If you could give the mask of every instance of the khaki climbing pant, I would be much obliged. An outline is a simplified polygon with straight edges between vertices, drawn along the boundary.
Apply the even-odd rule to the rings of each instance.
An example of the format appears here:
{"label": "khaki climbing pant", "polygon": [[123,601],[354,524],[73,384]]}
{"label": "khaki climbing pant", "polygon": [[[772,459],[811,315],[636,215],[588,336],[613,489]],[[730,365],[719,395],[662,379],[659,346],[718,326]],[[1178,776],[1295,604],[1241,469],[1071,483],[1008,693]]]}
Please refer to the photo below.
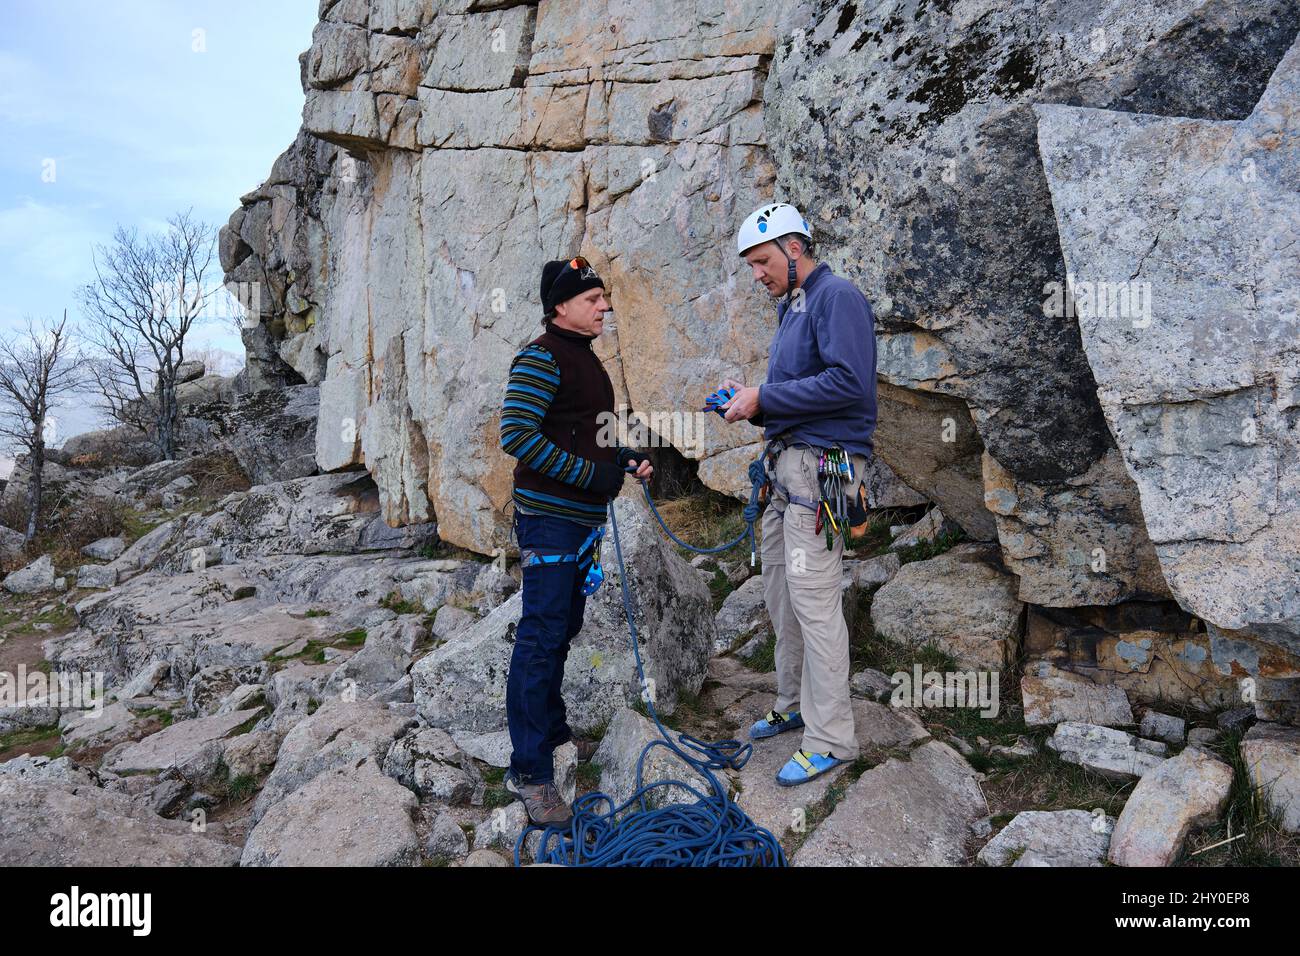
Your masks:
{"label": "khaki climbing pant", "polygon": [[[842,537],[835,535],[833,550],[826,547],[825,534],[816,532],[816,512],[789,500],[774,486],[762,522],[762,573],[765,603],[776,634],[775,655],[779,691],[774,710],[800,712],[805,725],[801,749],[853,761],[859,754],[849,690],[849,636],[842,605]],[[806,447],[786,447],[767,468],[778,484],[795,497],[813,501],[820,499],[817,476],[818,452]],[[859,484],[868,464],[866,456],[853,455],[851,461]]]}

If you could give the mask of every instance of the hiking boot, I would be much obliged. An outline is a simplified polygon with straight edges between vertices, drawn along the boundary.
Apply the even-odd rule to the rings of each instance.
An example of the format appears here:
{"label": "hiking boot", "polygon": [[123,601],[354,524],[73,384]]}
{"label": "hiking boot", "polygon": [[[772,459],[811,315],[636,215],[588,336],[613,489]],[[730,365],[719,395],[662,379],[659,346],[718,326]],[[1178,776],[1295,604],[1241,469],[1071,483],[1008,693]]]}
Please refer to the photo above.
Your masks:
{"label": "hiking boot", "polygon": [[563,826],[572,820],[572,808],[564,801],[554,783],[529,784],[520,782],[513,771],[508,770],[503,782],[504,788],[523,803],[530,821],[538,826]]}

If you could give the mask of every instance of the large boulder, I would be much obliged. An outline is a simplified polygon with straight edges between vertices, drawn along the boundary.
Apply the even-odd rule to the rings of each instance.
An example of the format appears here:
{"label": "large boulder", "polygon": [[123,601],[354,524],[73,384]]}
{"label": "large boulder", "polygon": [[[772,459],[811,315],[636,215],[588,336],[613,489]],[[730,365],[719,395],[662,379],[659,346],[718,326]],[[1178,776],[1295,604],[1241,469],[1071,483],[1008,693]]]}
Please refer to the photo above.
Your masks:
{"label": "large boulder", "polygon": [[1241,754],[1252,784],[1266,803],[1280,815],[1284,828],[1292,832],[1300,832],[1300,728],[1259,722],[1249,730],[1241,742]]}
{"label": "large boulder", "polygon": [[[604,551],[606,582],[587,602],[583,628],[573,639],[565,667],[563,689],[570,724],[578,731],[593,730],[647,693],[661,713],[672,714],[682,694],[693,695],[702,687],[714,642],[712,603],[708,590],[696,571],[674,552],[643,505],[635,500],[619,499],[615,505],[647,687],[639,686],[609,531]],[[416,705],[422,717],[432,725],[456,731],[490,732],[504,728],[506,682],[523,595],[517,594],[449,642],[427,654],[412,668]]]}
{"label": "large boulder", "polygon": [[833,811],[810,835],[792,859],[795,866],[955,866],[965,862],[975,822],[988,816],[988,807],[973,770],[954,749],[938,741],[929,741],[913,749],[905,760],[893,757],[868,771],[850,785]]}
{"label": "large boulder", "polygon": [[1052,725],[1068,721],[1105,726],[1121,726],[1135,723],[1131,707],[1125,692],[1117,687],[1096,684],[1084,677],[1059,669],[1047,661],[1041,661],[1026,670],[1021,680],[1021,688],[1025,723],[1029,725]]}
{"label": "large boulder", "polygon": [[1016,658],[1023,625],[1023,606],[1016,595],[1016,579],[1001,568],[995,547],[968,544],[957,546],[936,558],[904,564],[895,576],[877,591],[870,606],[874,631],[887,638],[909,645],[932,644],[951,654],[960,666],[1001,670]]}
{"label": "large boulder", "polygon": [[52,589],[55,585],[54,565],[49,554],[43,555],[24,567],[6,576],[2,582],[5,589],[13,594],[24,595],[34,594]]}
{"label": "large boulder", "polygon": [[977,855],[978,863],[989,866],[1042,867],[1098,867],[1104,864],[1112,832],[1116,821],[1102,812],[1091,813],[1081,810],[1024,811],[1017,814]]}
{"label": "large boulder", "polygon": [[335,767],[321,773],[271,808],[250,831],[239,862],[243,866],[407,866],[419,863],[420,845],[414,821],[418,802],[412,792],[380,772],[371,758],[352,765]]}
{"label": "large boulder", "polygon": [[297,723],[284,739],[273,771],[265,782],[254,806],[252,817],[255,822],[288,796],[322,773],[355,766],[366,757],[382,771],[384,760],[395,741],[415,725],[414,720],[382,705],[363,701],[349,702],[334,700],[323,705],[314,713]]}
{"label": "large boulder", "polygon": [[1141,510],[1164,577],[1182,607],[1224,630],[1289,653],[1291,674],[1281,675],[1248,650],[1231,655],[1243,671],[1258,676],[1300,676],[1300,436],[1294,425],[1300,402],[1295,371],[1300,350],[1300,263],[1286,250],[1300,235],[1294,196],[1300,185],[1300,121],[1293,106],[1300,89],[1299,43],[1286,52],[1262,96],[1228,113],[1204,108],[1173,116],[1047,105],[1037,107],[1037,128],[1067,268],[1074,282],[1078,327],[1107,423],[1141,497]]}

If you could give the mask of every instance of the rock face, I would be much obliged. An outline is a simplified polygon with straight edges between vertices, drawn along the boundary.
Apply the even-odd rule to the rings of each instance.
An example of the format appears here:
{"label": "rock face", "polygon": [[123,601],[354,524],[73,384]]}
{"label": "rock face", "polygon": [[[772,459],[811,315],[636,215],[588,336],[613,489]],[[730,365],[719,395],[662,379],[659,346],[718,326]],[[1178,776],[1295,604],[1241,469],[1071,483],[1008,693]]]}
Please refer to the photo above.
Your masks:
{"label": "rock face", "polygon": [[1139,491],[1148,532],[1171,591],[1183,606],[1223,630],[1251,632],[1258,641],[1300,650],[1300,435],[1295,426],[1300,407],[1300,259],[1286,251],[1300,233],[1294,196],[1300,185],[1300,121],[1293,106],[1300,93],[1300,45],[1290,48],[1259,101],[1228,115],[1190,113],[1188,119],[1049,105],[1037,107],[1038,131],[1066,259],[1076,290],[1078,322],[1106,420]]}
{"label": "rock face", "polygon": [[[257,294],[241,388],[284,392],[287,436],[240,460],[277,478],[365,467],[382,524],[417,526],[485,555],[506,545],[511,462],[497,447],[500,392],[512,354],[540,331],[536,279],[544,259],[584,253],[606,279],[618,319],[596,345],[622,407],[648,417],[693,406],[722,376],[761,379],[775,318],[732,254],[734,228],[761,200],[788,199],[808,212],[822,258],[862,287],[876,309],[880,379],[873,503],[899,508],[928,498],[972,540],[996,542],[1021,602],[1064,610],[1174,600],[1202,623],[1199,640],[1158,648],[1125,675],[1097,661],[1091,675],[1131,689],[1194,680],[1176,694],[1220,707],[1231,683],[1248,677],[1260,719],[1300,718],[1300,558],[1296,413],[1297,316],[1294,234],[1296,52],[1300,0],[1164,0],[1157,4],[965,0],[961,3],[737,0],[682,5],[573,0],[509,3],[353,0],[325,4],[301,69],[306,98],[301,133],[223,228],[219,247],[227,281]],[[701,416],[651,429],[694,463],[707,486],[740,496],[758,432]],[[1151,284],[1157,295],[1125,301],[1153,319],[1098,315],[1092,293],[1114,279]]]}
{"label": "rock face", "polygon": [[[714,641],[712,604],[708,589],[692,567],[676,555],[641,502],[623,497],[615,503],[644,667],[657,710],[671,715],[681,694],[695,694],[703,684]],[[411,670],[417,709],[429,724],[454,731],[492,732],[504,728],[506,679],[522,603],[517,594],[446,644],[425,655]],[[605,546],[605,584],[588,599],[583,627],[572,643],[566,663],[563,688],[571,726],[579,732],[597,728],[640,697],[616,567],[611,560],[611,541]]]}
{"label": "rock face", "polygon": [[[1056,103],[1227,120],[1248,114],[1296,32],[1294,2],[1176,2],[1108,7],[1102,19],[1088,5],[986,0],[936,12],[920,1],[879,6],[825,0],[810,4],[810,16],[779,43],[764,91],[764,115],[777,176],[777,193],[814,212],[811,221],[829,261],[874,291],[880,325],[880,375],[899,388],[943,396],[969,408],[981,445],[998,466],[997,532],[1011,558],[1021,561],[1022,598],[1109,604],[1159,583],[1141,556],[1146,545],[1133,480],[1112,464],[1100,466],[1115,451],[1073,316],[1044,308],[1045,285],[1065,278],[1051,196],[1040,166],[1033,104]],[[1091,549],[1127,541],[1133,547],[1102,576],[1090,572]],[[961,508],[937,488],[921,489],[960,523]],[[912,474],[882,441],[880,454],[907,481]],[[1219,69],[1220,57],[1235,60],[1243,49],[1251,51],[1239,70]],[[963,427],[962,416],[953,413],[951,431]],[[966,471],[978,489],[978,466]]]}
{"label": "rock face", "polygon": [[1244,689],[1227,664],[1216,661],[1214,641],[1204,624],[1169,601],[1163,602],[1127,602],[1118,606],[1072,609],[1028,609],[1024,650],[1032,663],[1025,668],[1028,674],[1047,664],[1090,682],[1123,691],[1129,698],[1161,706],[1159,702],[1172,701],[1206,712],[1237,704]]}
{"label": "rock face", "polygon": [[[621,402],[641,413],[679,409],[684,395],[694,404],[727,372],[760,377],[775,317],[740,272],[731,239],[738,221],[771,192],[759,96],[776,38],[777,2],[720,4],[686,28],[669,8],[621,9],[600,0],[565,0],[482,11],[476,3],[441,2],[327,5],[304,60],[304,132],[222,231],[221,252],[228,281],[262,283],[262,321],[245,333],[253,383],[305,382],[321,386],[316,455],[324,470],[365,463],[380,486],[385,517],[396,523],[439,521],[444,539],[485,552],[504,544],[511,463],[497,448],[500,390],[515,350],[541,331],[536,279],[543,259],[585,253],[605,278],[624,319],[600,344]],[[706,422],[697,448],[679,436],[678,449],[702,459],[753,440],[753,430]]]}

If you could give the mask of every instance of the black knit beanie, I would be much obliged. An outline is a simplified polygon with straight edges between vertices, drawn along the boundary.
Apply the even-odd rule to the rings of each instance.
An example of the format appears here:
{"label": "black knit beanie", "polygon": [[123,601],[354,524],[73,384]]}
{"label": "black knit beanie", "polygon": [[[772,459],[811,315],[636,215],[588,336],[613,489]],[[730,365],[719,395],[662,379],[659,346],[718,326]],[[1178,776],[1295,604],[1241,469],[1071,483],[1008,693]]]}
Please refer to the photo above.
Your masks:
{"label": "black knit beanie", "polygon": [[566,301],[590,289],[598,287],[605,288],[603,281],[589,264],[583,269],[566,268],[571,260],[555,260],[546,262],[541,273],[540,295],[545,321],[555,316],[555,305]]}

